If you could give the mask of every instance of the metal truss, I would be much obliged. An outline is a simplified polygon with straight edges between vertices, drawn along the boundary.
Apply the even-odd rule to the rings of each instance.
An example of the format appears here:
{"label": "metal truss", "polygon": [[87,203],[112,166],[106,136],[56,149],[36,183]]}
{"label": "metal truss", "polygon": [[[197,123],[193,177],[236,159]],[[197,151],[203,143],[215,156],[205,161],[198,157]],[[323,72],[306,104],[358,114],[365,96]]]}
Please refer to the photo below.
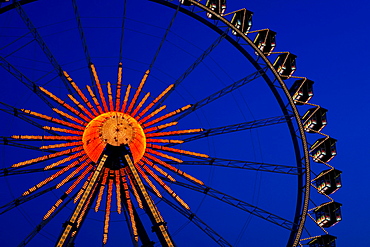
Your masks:
{"label": "metal truss", "polygon": [[[161,200],[173,208],[181,214],[191,221],[204,232],[218,244],[221,246],[233,246],[229,243],[216,232],[211,228],[197,216],[189,210],[180,207],[164,197],[162,197]],[[151,191],[153,193],[151,189],[147,187],[147,189]]]}
{"label": "metal truss", "polygon": [[[201,185],[197,184],[193,185],[177,181],[171,183],[193,190],[206,194],[214,198],[233,206],[265,220],[284,228],[291,231],[295,225],[294,223],[283,218],[268,212],[253,205],[247,203],[224,193],[218,191],[212,188],[205,185]],[[169,181],[169,180],[163,177],[164,180]]]}
{"label": "metal truss", "polygon": [[[285,116],[281,116],[279,117],[274,117],[266,119],[258,120],[231,125],[227,126],[220,127],[208,129],[203,130],[205,131],[197,132],[200,133],[196,135],[182,140],[185,142],[185,143],[196,140],[216,135],[231,133],[235,132],[262,127],[283,123],[287,121]],[[177,144],[168,144],[168,146],[172,146]]]}
{"label": "metal truss", "polygon": [[61,65],[59,64],[54,56],[50,50],[47,46],[42,37],[39,33],[37,29],[33,24],[27,14],[22,7],[20,2],[14,2],[15,7],[20,16],[25,24],[28,28],[44,53],[55,70],[58,74],[58,75],[61,79],[69,93],[70,94],[72,94],[72,91],[68,82],[66,78],[63,74],[63,71]]}
{"label": "metal truss", "polygon": [[[217,158],[210,157],[200,161],[183,161],[180,165],[194,165],[203,166],[205,165],[216,166],[232,168],[252,170],[267,172],[279,173],[293,175],[298,175],[304,173],[304,171],[302,171],[296,167],[292,166],[272,164],[256,162],[248,161],[233,160]],[[170,164],[174,164],[177,162],[171,161],[166,162]]]}
{"label": "metal truss", "polygon": [[183,112],[183,113],[178,115],[178,117],[173,121],[178,121],[192,112],[193,112],[204,106],[229,93],[252,81],[256,79],[262,75],[267,72],[265,71],[269,68],[265,67],[239,80],[209,96],[199,101]]}
{"label": "metal truss", "polygon": [[[15,208],[24,203],[40,196],[55,189],[56,189],[56,185],[55,185],[41,191],[39,191],[35,193],[31,193],[31,194],[25,196],[21,196],[6,204],[2,206],[0,206],[0,215],[14,208]],[[76,179],[74,178],[69,181]]]}
{"label": "metal truss", "polygon": [[[43,129],[43,125],[42,125],[33,120],[28,117],[27,116],[22,110],[12,106],[8,105],[4,103],[0,102],[0,111],[2,111],[19,118],[34,126],[47,132],[53,135],[58,136],[60,135],[55,132],[50,130]],[[8,141],[12,140],[9,137]],[[33,117],[36,118],[38,117]]]}
{"label": "metal truss", "polygon": [[46,219],[41,221],[34,229],[18,246],[19,247],[23,247],[27,245],[42,229],[44,227],[61,211],[68,205],[77,194],[79,192],[76,192],[74,196],[69,197],[69,199],[62,204]]}
{"label": "metal truss", "polygon": [[163,104],[163,103],[167,98],[184,79],[209,55],[221,42],[225,37],[227,33],[228,32],[226,32],[221,35],[204,51],[188,69],[174,82],[174,87],[172,87],[170,91],[157,103],[157,106],[159,106]]}
{"label": "metal truss", "polygon": [[0,136],[0,143],[1,145],[5,145],[22,148],[39,151],[50,153],[54,153],[57,151],[49,150],[41,150],[40,147],[36,146],[28,145],[21,143],[17,142],[20,140],[15,141],[13,138],[9,137]]}
{"label": "metal truss", "polygon": [[14,66],[5,59],[4,57],[0,56],[0,65],[23,84],[32,91],[50,107],[50,108],[54,108],[54,107],[45,96],[36,84],[36,83],[32,81],[28,78]]}

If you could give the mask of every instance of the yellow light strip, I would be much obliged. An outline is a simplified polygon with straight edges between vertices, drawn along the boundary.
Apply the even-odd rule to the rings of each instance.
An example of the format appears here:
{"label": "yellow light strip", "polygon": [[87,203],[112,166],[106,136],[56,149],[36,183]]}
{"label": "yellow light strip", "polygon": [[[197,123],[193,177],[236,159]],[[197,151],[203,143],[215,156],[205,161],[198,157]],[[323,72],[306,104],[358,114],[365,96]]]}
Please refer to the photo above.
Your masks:
{"label": "yellow light strip", "polygon": [[109,106],[109,111],[113,111],[114,109],[113,105],[113,101],[112,92],[111,84],[108,80],[107,85],[108,96]]}
{"label": "yellow light strip", "polygon": [[68,104],[64,101],[59,98],[44,88],[43,87],[39,87],[39,89],[49,96],[50,98],[54,100],[61,105],[70,111],[75,114],[79,117],[80,117],[86,121],[89,122],[90,120],[87,116],[83,115],[82,112],[77,111],[77,110]]}
{"label": "yellow light strip", "polygon": [[[107,155],[103,155],[96,169],[93,174],[91,179],[88,184],[79,202],[76,207],[70,220],[68,221],[72,224],[76,222],[77,218],[86,202],[90,194],[91,196],[91,191],[96,182],[97,179],[100,174],[106,160],[108,156]],[[64,230],[56,246],[58,247],[62,247],[69,234],[71,230],[71,225],[68,225]]]}
{"label": "yellow light strip", "polygon": [[67,73],[68,72],[63,71],[64,75],[68,78],[67,79],[75,90],[80,97],[83,101],[95,115],[98,115],[97,111],[95,109],[85,95],[80,89],[78,86],[71,78]]}
{"label": "yellow light strip", "polygon": [[191,107],[190,103],[189,105],[188,105],[176,110],[169,113],[154,120],[143,125],[143,127],[147,127],[164,120],[170,117],[180,113]]}
{"label": "yellow light strip", "polygon": [[147,152],[154,154],[158,156],[162,156],[161,157],[169,159],[179,163],[182,163],[183,161],[179,159],[169,155],[159,152],[149,148],[147,148],[146,151]]}
{"label": "yellow light strip", "polygon": [[65,117],[70,119],[70,120],[74,121],[79,124],[85,126],[87,125],[87,122],[83,121],[72,116],[62,111],[57,109],[58,108],[53,108],[53,112],[54,111],[59,114]]}
{"label": "yellow light strip", "polygon": [[46,160],[58,157],[64,155],[72,153],[77,151],[80,149],[73,148],[71,149],[69,149],[58,152],[51,154],[50,154],[36,158],[21,162],[17,163],[12,165],[12,167],[18,167],[26,165],[32,164]]}
{"label": "yellow light strip", "polygon": [[161,111],[165,109],[166,107],[166,105],[162,106],[151,113],[147,116],[142,119],[139,120],[140,125],[141,124],[145,122],[157,114]]}
{"label": "yellow light strip", "polygon": [[150,95],[149,91],[143,98],[135,109],[131,115],[131,116],[135,117],[135,116],[137,113],[141,108],[146,101]]}
{"label": "yellow light strip", "polygon": [[175,143],[180,144],[184,142],[185,141],[179,140],[163,139],[147,139],[147,143]]}
{"label": "yellow light strip", "polygon": [[106,202],[105,217],[104,224],[103,243],[106,244],[108,239],[109,225],[110,218],[111,204],[112,199],[113,183],[113,179],[109,178],[108,188]]}
{"label": "yellow light strip", "polygon": [[79,109],[91,118],[89,119],[93,119],[94,117],[95,116],[91,114],[77,99],[73,96],[69,94],[67,96],[71,99],[78,108],[81,108]]}
{"label": "yellow light strip", "polygon": [[48,212],[44,215],[43,220],[46,220],[55,210],[56,209],[58,208],[63,201],[64,200],[60,199],[52,206],[52,208],[48,210]]}
{"label": "yellow light strip", "polygon": [[166,132],[150,133],[146,134],[146,137],[160,137],[164,136],[179,135],[183,134],[194,133],[203,131],[203,129],[191,129],[187,130],[183,130],[175,131]]}
{"label": "yellow light strip", "polygon": [[122,210],[121,205],[121,188],[120,177],[119,170],[115,170],[114,177],[115,180],[116,194],[117,211],[120,215]]}
{"label": "yellow light strip", "polygon": [[94,77],[94,79],[96,83],[101,100],[103,104],[104,111],[107,112],[108,112],[108,109],[105,97],[103,92],[102,89],[99,78],[98,77],[94,64],[90,64],[90,67]]}
{"label": "yellow light strip", "polygon": [[150,166],[161,174],[166,177],[170,180],[172,181],[176,181],[173,177],[164,171],[159,167],[149,160],[147,158],[143,157],[142,159],[146,164]]}
{"label": "yellow light strip", "polygon": [[136,119],[139,119],[140,118],[149,110],[166,94],[168,93],[168,91],[172,89],[174,85],[175,84],[172,84],[166,88],[159,96],[152,101],[153,102],[149,104],[143,111],[139,113]]}
{"label": "yellow light strip", "polygon": [[155,149],[157,149],[165,151],[177,153],[189,155],[201,157],[207,158],[209,157],[208,155],[194,152],[182,150],[159,145],[151,144],[148,143],[147,146],[148,147]]}
{"label": "yellow light strip", "polygon": [[71,140],[80,140],[83,138],[80,136],[42,136],[24,135],[12,135],[11,138],[15,139],[19,139],[36,140],[62,140],[66,141]]}
{"label": "yellow light strip", "polygon": [[43,129],[48,130],[50,130],[58,132],[73,134],[78,135],[83,135],[83,131],[78,131],[72,130],[61,128],[47,126],[43,126]]}
{"label": "yellow light strip", "polygon": [[128,173],[127,175],[129,183],[130,182],[133,193],[138,204],[139,208],[143,209],[144,208],[140,197],[136,188],[133,181],[132,181],[130,176],[129,175]]}
{"label": "yellow light strip", "polygon": [[[62,186],[69,181],[77,174],[89,164],[92,161],[88,160],[86,161],[76,169],[72,172],[65,178],[62,181],[56,185],[56,189],[60,188]],[[92,170],[92,166],[89,166],[76,180],[73,184],[74,187],[71,186],[66,192],[68,195],[73,189],[86,175],[91,168]]]}
{"label": "yellow light strip", "polygon": [[176,125],[179,122],[172,122],[165,124],[149,128],[144,129],[144,133],[146,133],[162,129],[172,126]]}
{"label": "yellow light strip", "polygon": [[168,246],[174,246],[174,245],[167,231],[167,228],[163,226],[164,221],[157,208],[146,190],[138,173],[134,165],[129,156],[130,155],[125,155],[125,158],[128,164],[128,167],[132,173],[135,180],[137,184],[140,189],[141,193],[142,194],[155,221],[159,226],[159,230],[160,230],[162,235]]}
{"label": "yellow light strip", "polygon": [[149,74],[150,70],[147,70],[144,75],[134,95],[133,99],[132,99],[127,112],[128,113],[130,114],[133,108],[136,103],[137,99],[138,98],[141,91],[146,81]]}
{"label": "yellow light strip", "polygon": [[[91,204],[92,197],[95,192],[97,188],[97,184],[94,184],[93,189],[92,187],[91,192],[87,199],[85,204],[84,205],[83,209],[82,209],[80,214],[77,220],[77,228],[79,228],[81,224],[81,222],[85,214],[87,214],[88,210],[88,209]],[[78,231],[76,231],[72,233],[72,238],[73,236],[73,235]]]}
{"label": "yellow light strip", "polygon": [[83,144],[82,140],[77,142],[72,142],[64,143],[56,144],[45,146],[41,146],[40,149],[49,149],[60,148],[65,147],[78,146]]}
{"label": "yellow light strip", "polygon": [[76,129],[83,130],[84,128],[84,127],[74,124],[58,119],[42,114],[28,110],[24,109],[21,109],[21,111],[27,114],[29,114],[46,120],[51,121],[55,123],[70,127]]}
{"label": "yellow light strip", "polygon": [[78,201],[85,190],[87,186],[89,181],[90,181],[93,174],[94,173],[90,173],[90,174],[88,178],[84,183],[83,185],[74,199],[74,203],[76,203]]}
{"label": "yellow light strip", "polygon": [[117,77],[118,77],[117,81],[116,90],[116,102],[115,111],[119,111],[120,103],[121,91],[122,75],[122,63],[119,63],[118,68],[118,73]]}
{"label": "yellow light strip", "polygon": [[191,180],[201,185],[205,184],[201,181],[186,173],[174,167],[159,159],[147,153],[143,156],[146,156],[148,158],[174,172]]}
{"label": "yellow light strip", "polygon": [[104,173],[101,184],[100,185],[98,194],[96,202],[95,209],[94,207],[95,212],[99,212],[98,211],[101,203],[102,197],[103,196],[106,183],[108,177],[109,169],[105,168],[102,169],[104,169]]}
{"label": "yellow light strip", "polygon": [[161,179],[146,166],[143,166],[143,167],[147,173],[149,173],[164,189],[177,201],[185,208],[189,210],[190,208],[174,191],[161,180],[163,179]]}
{"label": "yellow light strip", "polygon": [[[84,150],[80,151],[82,152],[77,153],[65,158],[51,164],[52,165],[45,166],[44,170],[48,170],[55,167],[65,163],[79,157],[83,155],[87,158],[87,156]],[[76,147],[76,151],[83,149],[82,145],[81,147]]]}
{"label": "yellow light strip", "polygon": [[[138,241],[138,233],[136,225],[136,222],[134,218],[134,215],[132,202],[130,198],[129,188],[127,184],[127,182],[124,176],[121,177],[122,180],[123,188],[127,205],[131,223],[133,234],[136,241]],[[124,168],[120,169],[121,173],[121,175],[124,174]]]}
{"label": "yellow light strip", "polygon": [[140,166],[136,165],[136,168],[147,183],[152,189],[156,195],[157,197],[162,198],[162,196],[159,191],[149,178],[141,168]]}
{"label": "yellow light strip", "polygon": [[128,101],[129,93],[130,95],[131,85],[128,85],[126,89],[126,91],[123,103],[121,110],[121,112],[125,112]]}
{"label": "yellow light strip", "polygon": [[90,95],[93,100],[93,101],[97,108],[100,114],[104,113],[103,112],[103,111],[99,102],[96,96],[93,91],[89,85],[86,86]]}
{"label": "yellow light strip", "polygon": [[[81,174],[68,189],[63,196],[64,197],[66,198],[67,194],[68,195],[74,190],[78,183],[80,183],[81,179],[88,173],[84,174]],[[65,199],[59,199],[45,215],[43,219],[44,220],[48,218],[60,205],[64,200]],[[73,176],[76,174],[88,164],[86,161],[84,164],[75,169]],[[58,186],[60,183],[56,186],[57,190],[60,186]],[[75,171],[79,170],[78,171],[78,172]],[[63,179],[66,180],[66,179],[67,178]],[[92,168],[91,166],[90,169]]]}
{"label": "yellow light strip", "polygon": [[22,194],[22,196],[24,196],[28,195],[33,192],[39,189],[48,183],[52,181],[56,178],[63,174],[81,162],[76,161],[74,162],[48,177],[34,186],[29,189]]}

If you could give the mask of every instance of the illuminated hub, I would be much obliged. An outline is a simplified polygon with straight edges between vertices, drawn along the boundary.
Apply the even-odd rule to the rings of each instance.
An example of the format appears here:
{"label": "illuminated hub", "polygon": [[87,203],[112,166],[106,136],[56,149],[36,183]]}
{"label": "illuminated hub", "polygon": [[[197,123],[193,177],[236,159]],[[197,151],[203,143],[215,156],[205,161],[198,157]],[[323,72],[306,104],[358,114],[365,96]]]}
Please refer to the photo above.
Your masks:
{"label": "illuminated hub", "polygon": [[97,162],[102,153],[108,144],[117,147],[117,146],[128,145],[132,154],[135,163],[141,160],[145,152],[146,146],[146,138],[143,130],[139,123],[134,118],[127,114],[120,112],[108,112],[103,114],[102,114],[95,118],[87,125],[82,138],[83,146],[85,151],[91,160]]}

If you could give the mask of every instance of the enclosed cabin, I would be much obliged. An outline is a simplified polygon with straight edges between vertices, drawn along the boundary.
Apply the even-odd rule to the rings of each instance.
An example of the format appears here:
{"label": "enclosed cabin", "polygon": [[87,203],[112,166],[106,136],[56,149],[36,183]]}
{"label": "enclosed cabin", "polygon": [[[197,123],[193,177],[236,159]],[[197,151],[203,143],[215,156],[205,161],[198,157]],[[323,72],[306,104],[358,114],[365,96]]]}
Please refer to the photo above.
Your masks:
{"label": "enclosed cabin", "polygon": [[[230,23],[246,35],[249,31],[252,25],[252,20],[253,12],[249,11],[245,9],[242,9],[235,12]],[[237,36],[237,32],[234,30],[232,30],[232,34]]]}
{"label": "enclosed cabin", "polygon": [[320,235],[322,236],[317,236],[313,238],[309,243],[308,241],[308,246],[311,247],[336,247],[336,242],[335,244],[336,237],[331,235]]}
{"label": "enclosed cabin", "polygon": [[193,4],[188,0],[179,0],[180,3],[185,6],[190,6]]}
{"label": "enclosed cabin", "polygon": [[328,137],[330,138],[322,138],[317,140],[311,147],[311,153],[315,162],[322,162],[326,163],[330,161],[336,154],[336,139],[332,138]]}
{"label": "enclosed cabin", "polygon": [[260,50],[266,55],[269,56],[274,49],[276,45],[275,36],[276,38],[276,32],[266,29],[267,30],[263,30],[259,31],[253,42],[257,47]]}
{"label": "enclosed cabin", "polygon": [[[213,11],[220,15],[222,15],[225,13],[226,9],[226,0],[207,0],[206,4],[206,8],[207,7]],[[206,14],[208,18],[216,20],[218,19],[218,17],[213,15],[214,14],[208,13]]]}
{"label": "enclosed cabin", "polygon": [[328,195],[335,193],[336,191],[342,187],[341,178],[341,171],[334,169],[330,169],[332,170],[327,170],[323,171],[315,178],[315,182],[318,192],[323,194]]}
{"label": "enclosed cabin", "polygon": [[316,218],[316,223],[320,226],[324,228],[327,228],[333,226],[342,220],[341,212],[341,208],[342,204],[335,202],[328,202],[330,203],[325,203],[317,207],[314,211]]}
{"label": "enclosed cabin", "polygon": [[306,132],[311,133],[317,132],[320,131],[326,126],[327,122],[326,114],[328,110],[320,107],[316,107],[318,108],[312,108],[307,111],[302,118],[302,119],[304,123],[304,128]]}
{"label": "enclosed cabin", "polygon": [[312,98],[313,94],[313,86],[314,82],[308,79],[304,78],[305,79],[296,80],[292,86],[289,90],[290,94],[296,105],[302,105],[306,103]]}
{"label": "enclosed cabin", "polygon": [[296,58],[297,56],[288,52],[286,53],[280,54],[275,61],[273,65],[277,72],[281,77],[283,79],[288,79],[292,76],[296,69]]}

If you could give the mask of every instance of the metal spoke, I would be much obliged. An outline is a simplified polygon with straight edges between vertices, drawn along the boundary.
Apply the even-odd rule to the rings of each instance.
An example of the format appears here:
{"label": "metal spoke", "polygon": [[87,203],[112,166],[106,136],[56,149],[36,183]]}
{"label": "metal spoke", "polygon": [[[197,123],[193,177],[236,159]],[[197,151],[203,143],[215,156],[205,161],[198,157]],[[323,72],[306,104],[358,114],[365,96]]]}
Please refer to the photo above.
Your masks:
{"label": "metal spoke", "polygon": [[[208,129],[206,129],[200,132],[197,132],[197,135],[184,139],[183,140],[185,143],[196,140],[216,135],[225,134],[251,129],[273,125],[277,124],[284,123],[287,121],[287,117],[283,116],[278,116],[280,117],[274,117],[260,120],[256,120],[232,125],[214,128]],[[175,143],[171,143],[166,145],[169,146],[178,145]]]}
{"label": "metal spoke", "polygon": [[0,103],[0,111],[2,111],[17,117],[37,127],[38,128],[43,130],[53,135],[60,135],[55,132],[50,130],[45,130],[42,125],[34,121],[28,117],[27,118],[27,114],[23,113],[20,109],[14,107],[1,102]]}
{"label": "metal spoke", "polygon": [[[4,168],[0,169],[0,177],[15,175],[25,174],[41,172],[45,171],[45,169],[43,168],[25,169],[20,169],[24,167],[7,167],[9,168]],[[66,167],[67,166],[57,166],[59,167],[54,167],[47,170],[49,171],[56,170],[60,170]]]}
{"label": "metal spoke", "polygon": [[178,6],[169,24],[163,37],[162,38],[161,42],[157,49],[155,54],[149,66],[149,70],[151,70],[154,65],[155,62],[164,43],[168,35],[176,17],[178,13],[180,6]]}
{"label": "metal spoke", "polygon": [[77,24],[80,37],[82,44],[82,45],[87,63],[88,64],[90,77],[93,84],[93,86],[95,86],[95,82],[93,73],[91,69],[90,70],[90,66],[92,63],[91,57],[89,52],[85,36],[82,26],[81,19],[77,4],[75,0],[72,0],[72,4],[74,9],[74,12]]}
{"label": "metal spoke", "polygon": [[[164,197],[162,197],[161,200],[173,208],[181,214],[191,221],[204,232],[210,237],[218,244],[221,246],[233,246],[229,243],[220,235],[210,227],[197,216],[189,210],[180,207]],[[148,186],[147,189],[154,193]]]}
{"label": "metal spoke", "polygon": [[[29,118],[27,114],[23,113],[22,110],[12,106],[6,104],[2,102],[0,102],[0,111],[2,111],[19,118],[34,126],[47,132],[53,135],[58,136],[60,135],[51,130],[47,130],[42,127],[44,126],[40,124]],[[33,117],[36,118],[38,117]]]}
{"label": "metal spoke", "polygon": [[186,116],[192,112],[193,112],[206,105],[224,96],[229,93],[254,80],[265,74],[268,68],[266,67],[265,67],[239,80],[211,95],[201,100],[194,104],[189,108],[182,113],[177,115],[178,117],[173,121],[178,121]]}
{"label": "metal spoke", "polygon": [[0,65],[23,84],[32,91],[41,99],[51,108],[55,108],[45,96],[36,84],[36,83],[32,81],[28,78],[14,66],[5,59],[4,57],[0,56]]}
{"label": "metal spoke", "polygon": [[44,152],[53,153],[57,152],[52,150],[46,149],[40,149],[40,147],[38,146],[27,145],[22,143],[17,142],[23,140],[17,140],[16,142],[13,138],[9,137],[0,136],[0,144],[5,145],[16,147],[33,150]]}
{"label": "metal spoke", "polygon": [[18,247],[22,247],[27,245],[42,229],[44,227],[61,211],[66,207],[77,194],[79,192],[76,192],[74,196],[69,197],[69,199],[59,206],[57,210],[53,211],[55,212],[49,216],[46,220],[42,220],[34,229],[18,246]]}
{"label": "metal spoke", "polygon": [[167,98],[183,80],[185,80],[188,75],[206,58],[221,42],[225,37],[227,35],[227,31],[226,31],[221,35],[204,51],[196,60],[174,83],[174,85],[168,93],[157,103],[157,107],[162,105],[162,104]]}
{"label": "metal spoke", "polygon": [[61,65],[59,64],[39,33],[36,27],[35,27],[19,2],[14,2],[17,11],[20,16],[25,24],[28,28],[44,53],[55,70],[61,79],[69,93],[72,94],[72,89],[71,91],[70,85],[67,80],[63,73],[63,71]]}
{"label": "metal spoke", "polygon": [[[300,167],[300,169],[294,166],[282,165],[264,163],[248,161],[233,160],[217,158],[209,157],[211,158],[206,158],[196,157],[205,160],[195,161],[183,161],[180,165],[197,165],[202,166],[206,165],[224,167],[242,169],[261,171],[268,172],[287,174],[294,175],[299,175],[304,173]],[[167,163],[172,164],[179,164],[173,161],[167,161]]]}
{"label": "metal spoke", "polygon": [[[289,230],[292,230],[294,226],[294,223],[283,218],[268,212],[255,206],[235,198],[229,195],[225,194],[205,185],[194,184],[194,185],[189,184],[177,181],[171,183],[193,190],[206,194],[214,198],[238,208],[251,214]],[[162,177],[163,180],[169,181],[166,177]]]}
{"label": "metal spoke", "polygon": [[127,10],[126,5],[127,1],[125,0],[123,2],[123,15],[121,27],[120,45],[119,54],[119,63],[122,62],[123,56],[123,49],[124,33],[125,24],[126,14],[126,8]]}
{"label": "metal spoke", "polygon": [[[6,204],[2,206],[0,206],[0,215],[5,213],[10,210],[17,207],[26,202],[36,198],[42,195],[55,189],[56,189],[56,185],[50,187],[31,194],[25,196],[21,196]],[[76,176],[69,180],[69,182],[70,182],[76,179],[78,177]]]}

